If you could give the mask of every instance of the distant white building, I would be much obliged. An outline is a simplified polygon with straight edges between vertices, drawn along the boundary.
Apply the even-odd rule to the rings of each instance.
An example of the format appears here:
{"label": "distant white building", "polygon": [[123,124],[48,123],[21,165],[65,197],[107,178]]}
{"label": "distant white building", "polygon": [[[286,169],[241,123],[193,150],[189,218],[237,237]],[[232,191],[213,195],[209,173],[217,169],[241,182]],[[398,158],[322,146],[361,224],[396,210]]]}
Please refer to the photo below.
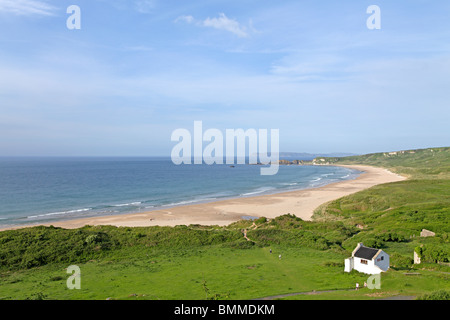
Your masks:
{"label": "distant white building", "polygon": [[352,253],[352,257],[345,259],[345,272],[350,272],[354,269],[360,272],[368,274],[379,274],[388,270],[389,268],[389,255],[380,249],[376,249],[364,246],[363,243],[359,243]]}

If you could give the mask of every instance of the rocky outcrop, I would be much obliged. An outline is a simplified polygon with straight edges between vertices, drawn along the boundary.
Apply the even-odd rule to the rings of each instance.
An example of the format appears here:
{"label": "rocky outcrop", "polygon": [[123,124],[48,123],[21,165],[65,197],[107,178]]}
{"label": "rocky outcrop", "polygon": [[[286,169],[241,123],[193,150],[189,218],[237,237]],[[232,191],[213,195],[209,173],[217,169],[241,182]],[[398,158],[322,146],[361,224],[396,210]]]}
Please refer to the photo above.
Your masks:
{"label": "rocky outcrop", "polygon": [[288,165],[292,164],[292,162],[287,160],[278,160],[278,164],[281,165]]}

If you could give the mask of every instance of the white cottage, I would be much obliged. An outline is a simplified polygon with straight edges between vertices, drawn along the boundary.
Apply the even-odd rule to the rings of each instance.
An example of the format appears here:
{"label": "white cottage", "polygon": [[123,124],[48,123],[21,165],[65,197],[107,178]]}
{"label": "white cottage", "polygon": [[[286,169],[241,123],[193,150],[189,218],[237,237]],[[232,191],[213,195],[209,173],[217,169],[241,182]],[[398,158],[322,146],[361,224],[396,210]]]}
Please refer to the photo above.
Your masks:
{"label": "white cottage", "polygon": [[352,253],[352,257],[345,259],[345,272],[350,272],[354,269],[360,272],[368,274],[379,274],[388,270],[389,268],[389,255],[380,249],[376,249],[364,246],[363,243],[359,243]]}

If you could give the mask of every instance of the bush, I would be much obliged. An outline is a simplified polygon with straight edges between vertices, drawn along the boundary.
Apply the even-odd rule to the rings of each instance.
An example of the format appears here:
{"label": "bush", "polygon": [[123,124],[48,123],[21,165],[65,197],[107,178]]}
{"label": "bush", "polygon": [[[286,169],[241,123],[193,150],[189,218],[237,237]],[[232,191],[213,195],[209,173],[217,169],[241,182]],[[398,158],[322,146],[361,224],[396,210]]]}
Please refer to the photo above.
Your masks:
{"label": "bush", "polygon": [[94,235],[90,235],[86,238],[85,242],[88,244],[96,243],[100,240],[97,234],[92,234]]}
{"label": "bush", "polygon": [[329,248],[329,245],[326,239],[310,231],[306,231],[298,229],[285,230],[283,229],[257,229],[249,232],[249,238],[250,238],[257,242],[258,246],[263,247],[269,246],[275,244],[281,244],[289,246],[307,247],[312,249],[325,250]]}
{"label": "bush", "polygon": [[257,224],[262,224],[267,222],[267,218],[263,217],[261,217],[254,221],[255,223],[255,224],[259,225]]}
{"label": "bush", "polygon": [[235,241],[227,243],[226,243],[222,246],[236,249],[250,249],[254,247],[255,243],[256,242],[250,241],[248,241],[244,239]]}
{"label": "bush", "polygon": [[434,262],[432,263],[441,262],[449,262],[449,253],[448,246],[432,244],[430,245],[426,245],[419,247],[415,247],[415,251],[421,259],[421,262]]}
{"label": "bush", "polygon": [[414,261],[412,258],[398,254],[399,253],[392,253],[390,257],[390,264],[395,268],[410,268]]}
{"label": "bush", "polygon": [[292,214],[287,214],[276,217],[269,222],[269,225],[284,229],[300,228],[302,225],[303,219],[299,218]]}
{"label": "bush", "polygon": [[380,249],[384,247],[384,246],[383,242],[375,238],[369,238],[365,240],[364,241],[364,246],[365,246],[373,248]]}
{"label": "bush", "polygon": [[442,290],[438,291],[436,291],[429,294],[422,295],[421,297],[417,298],[417,300],[450,300],[450,291]]}
{"label": "bush", "polygon": [[391,242],[405,242],[406,240],[405,236],[402,235],[394,232],[395,233],[386,232],[388,233],[383,233],[377,236],[376,235],[376,239],[380,241]]}

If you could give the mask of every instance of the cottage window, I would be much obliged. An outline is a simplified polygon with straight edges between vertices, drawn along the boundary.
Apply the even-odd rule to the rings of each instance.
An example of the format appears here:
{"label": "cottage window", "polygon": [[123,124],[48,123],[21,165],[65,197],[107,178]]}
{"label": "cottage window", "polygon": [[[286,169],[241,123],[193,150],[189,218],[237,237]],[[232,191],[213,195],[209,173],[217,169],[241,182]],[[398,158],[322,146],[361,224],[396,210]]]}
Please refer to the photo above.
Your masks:
{"label": "cottage window", "polygon": [[381,261],[385,260],[384,259],[384,256],[381,256]]}
{"label": "cottage window", "polygon": [[363,259],[361,259],[361,264],[363,264],[367,265],[368,263],[368,261]]}

